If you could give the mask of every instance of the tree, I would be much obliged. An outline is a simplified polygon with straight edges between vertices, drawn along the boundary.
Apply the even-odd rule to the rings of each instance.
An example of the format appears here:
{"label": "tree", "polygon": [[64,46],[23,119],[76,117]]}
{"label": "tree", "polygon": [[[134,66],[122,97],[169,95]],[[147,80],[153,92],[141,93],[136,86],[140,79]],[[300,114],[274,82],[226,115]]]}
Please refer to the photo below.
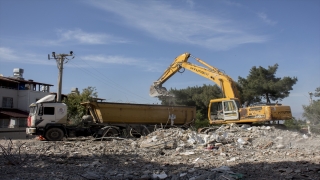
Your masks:
{"label": "tree", "polygon": [[292,90],[292,86],[298,81],[297,77],[293,77],[293,78],[285,76],[286,77],[280,78],[276,77],[275,74],[278,68],[278,63],[272,66],[268,66],[268,70],[260,66],[258,68],[255,66],[252,67],[247,78],[238,77],[238,82],[240,86],[242,99],[243,102],[248,101],[249,103],[260,102],[264,100],[268,103],[270,103],[272,99],[273,101],[280,100],[280,101],[286,97],[288,97],[290,93],[290,90]]}
{"label": "tree", "polygon": [[168,93],[173,95],[173,97],[166,97],[160,96],[158,97],[161,102],[162,105],[179,105],[192,106],[196,106],[198,117],[198,118],[207,117],[208,110],[208,106],[211,99],[221,98],[222,97],[222,93],[220,88],[216,85],[205,85],[205,84],[201,87],[197,86],[193,87],[188,87],[185,89],[179,89],[181,90],[174,89],[170,89]]}
{"label": "tree", "polygon": [[287,129],[298,130],[299,130],[305,126],[305,121],[300,119],[296,119],[295,117],[292,117],[292,119],[284,121],[284,125],[285,125]]}
{"label": "tree", "polygon": [[316,88],[314,95],[316,97],[320,97],[320,87]]}
{"label": "tree", "polygon": [[[303,113],[303,117],[304,117],[313,125],[320,125],[320,99],[316,99],[318,100],[313,100],[310,105],[306,106],[307,105],[303,105],[304,112]],[[315,93],[313,93],[315,97],[320,97],[320,87],[318,87],[317,89],[316,87]]]}
{"label": "tree", "polygon": [[78,124],[81,120],[82,116],[86,114],[86,108],[80,103],[88,101],[93,101],[93,98],[97,98],[97,94],[96,89],[95,87],[90,87],[90,86],[82,90],[84,91],[80,94],[78,93],[72,93],[68,94],[67,98],[63,101],[68,107],[68,121],[69,119],[72,124]]}

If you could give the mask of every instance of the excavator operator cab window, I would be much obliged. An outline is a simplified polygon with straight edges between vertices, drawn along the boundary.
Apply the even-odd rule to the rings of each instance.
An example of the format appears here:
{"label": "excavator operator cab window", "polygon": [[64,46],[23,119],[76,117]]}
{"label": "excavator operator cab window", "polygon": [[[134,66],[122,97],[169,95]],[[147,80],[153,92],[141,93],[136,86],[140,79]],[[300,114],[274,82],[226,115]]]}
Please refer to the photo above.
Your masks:
{"label": "excavator operator cab window", "polygon": [[238,120],[239,116],[238,110],[238,106],[237,101],[233,100],[225,100],[227,101],[217,102],[212,102],[210,106],[210,120]]}
{"label": "excavator operator cab window", "polygon": [[211,103],[210,116],[211,120],[222,120],[223,118],[223,113],[222,102],[213,102],[215,103]]}
{"label": "excavator operator cab window", "polygon": [[236,109],[235,106],[234,101],[227,101],[223,102],[223,105],[224,109],[222,110],[227,111],[234,111]]}
{"label": "excavator operator cab window", "polygon": [[237,101],[233,100],[229,100],[227,101],[223,101],[223,115],[224,120],[238,120],[239,116],[238,110],[238,106]]}

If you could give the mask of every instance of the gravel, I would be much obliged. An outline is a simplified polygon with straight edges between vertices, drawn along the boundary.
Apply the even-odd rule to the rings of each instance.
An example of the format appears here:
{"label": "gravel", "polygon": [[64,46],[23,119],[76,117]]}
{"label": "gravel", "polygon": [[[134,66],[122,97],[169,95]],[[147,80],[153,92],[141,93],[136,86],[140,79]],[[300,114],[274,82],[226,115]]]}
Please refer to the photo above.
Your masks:
{"label": "gravel", "polygon": [[292,131],[278,129],[268,126],[240,126],[233,125],[224,125],[217,129],[209,131],[205,134],[196,133],[195,131],[178,129],[159,129],[149,135],[136,139],[110,139],[102,141],[86,138],[67,139],[63,141],[55,142],[41,141],[36,139],[22,140],[0,140],[0,176],[2,180],[23,179],[99,179],[177,179],[199,180],[214,179],[244,179],[248,180],[259,179],[320,179],[320,136],[314,134],[310,135]]}

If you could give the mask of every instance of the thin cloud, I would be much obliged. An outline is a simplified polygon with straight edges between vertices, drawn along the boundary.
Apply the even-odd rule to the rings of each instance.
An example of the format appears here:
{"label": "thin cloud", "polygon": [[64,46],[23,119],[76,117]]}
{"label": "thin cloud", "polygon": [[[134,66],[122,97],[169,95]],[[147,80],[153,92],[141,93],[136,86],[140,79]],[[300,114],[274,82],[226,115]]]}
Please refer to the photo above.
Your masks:
{"label": "thin cloud", "polygon": [[274,25],[278,23],[275,21],[270,20],[265,13],[261,12],[262,13],[258,13],[258,17],[260,18],[266,23],[270,25]]}
{"label": "thin cloud", "polygon": [[96,62],[110,64],[117,64],[128,65],[132,65],[137,63],[140,61],[130,58],[128,58],[120,56],[112,56],[94,55],[90,55],[82,57],[83,60],[91,61]]}
{"label": "thin cloud", "polygon": [[10,62],[18,60],[19,58],[11,48],[1,47],[0,48],[0,61],[8,62],[12,61]]}
{"label": "thin cloud", "polygon": [[[115,56],[93,55],[89,55],[81,57],[79,56],[75,58],[80,58],[81,60],[88,61],[94,66],[102,67],[98,64],[112,64],[117,65],[132,66],[144,69],[145,71],[160,72],[160,70],[158,69],[164,69],[164,67],[162,68],[158,68],[163,64],[155,63],[151,63],[147,61],[142,59],[138,59],[127,57],[119,56],[115,55]],[[54,59],[49,61],[46,56],[42,56],[34,54],[30,54],[22,52],[18,53],[14,50],[10,48],[6,47],[0,47],[0,62],[11,62],[23,64],[49,65],[53,65],[56,66],[56,63]],[[84,64],[77,64],[77,67],[88,67]],[[64,66],[74,67],[69,63]]]}
{"label": "thin cloud", "polygon": [[155,63],[151,63],[145,60],[132,58],[128,57],[118,56],[113,56],[95,55],[87,55],[80,58],[85,61],[90,61],[90,65],[91,64],[94,62],[98,63],[111,64],[118,65],[133,66],[141,68],[147,71],[159,72],[159,66],[163,66],[163,65]]}
{"label": "thin cloud", "polygon": [[32,54],[24,53],[18,53],[12,49],[10,48],[4,47],[0,47],[0,62],[10,62],[28,64],[47,65],[56,65],[54,61],[54,63],[48,61],[44,55],[44,57],[42,56]]}
{"label": "thin cloud", "polygon": [[110,44],[113,43],[127,43],[129,42],[123,39],[109,34],[103,33],[92,33],[84,32],[84,31],[80,29],[68,30],[63,30],[61,29],[56,31],[59,39],[54,41],[50,41],[49,44],[53,45],[57,45],[68,42],[71,43],[76,43],[92,45]]}
{"label": "thin cloud", "polygon": [[193,0],[186,0],[186,2],[191,8],[194,7],[194,3],[195,4]]}
{"label": "thin cloud", "polygon": [[233,2],[226,0],[222,0],[224,1],[220,1],[222,2],[226,4],[226,5],[239,7],[243,7],[243,5],[237,2]]}
{"label": "thin cloud", "polygon": [[[182,7],[174,7],[171,5],[158,1],[138,1],[143,3],[143,6],[137,2],[116,0],[118,1],[89,1],[87,2],[96,7],[115,14],[121,17],[126,25],[139,29],[158,39],[178,43],[185,43],[203,46],[207,48],[218,50],[225,50],[242,44],[251,43],[260,43],[268,40],[267,36],[261,36],[252,34],[246,31],[246,27],[244,27],[231,20],[224,19],[218,16],[210,16],[193,11],[182,9]],[[223,42],[223,46],[219,45]]]}

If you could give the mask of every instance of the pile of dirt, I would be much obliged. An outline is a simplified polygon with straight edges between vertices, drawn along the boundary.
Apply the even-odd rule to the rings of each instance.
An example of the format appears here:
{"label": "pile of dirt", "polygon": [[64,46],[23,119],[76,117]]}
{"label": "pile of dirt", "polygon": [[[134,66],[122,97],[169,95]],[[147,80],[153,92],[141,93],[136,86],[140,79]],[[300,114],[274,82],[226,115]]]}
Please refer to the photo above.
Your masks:
{"label": "pile of dirt", "polygon": [[291,131],[278,129],[269,126],[251,127],[247,125],[239,126],[233,125],[224,125],[217,129],[210,129],[204,134],[189,130],[175,129],[159,129],[146,136],[136,139],[112,139],[105,141],[98,141],[91,139],[78,138],[74,140],[68,140],[56,142],[51,142],[35,140],[1,140],[0,159],[0,179],[132,179],[186,179],[190,180],[213,179],[320,179],[320,137],[316,135],[309,135]]}

